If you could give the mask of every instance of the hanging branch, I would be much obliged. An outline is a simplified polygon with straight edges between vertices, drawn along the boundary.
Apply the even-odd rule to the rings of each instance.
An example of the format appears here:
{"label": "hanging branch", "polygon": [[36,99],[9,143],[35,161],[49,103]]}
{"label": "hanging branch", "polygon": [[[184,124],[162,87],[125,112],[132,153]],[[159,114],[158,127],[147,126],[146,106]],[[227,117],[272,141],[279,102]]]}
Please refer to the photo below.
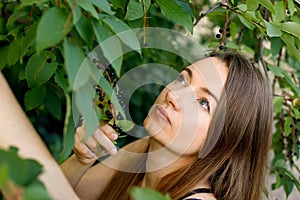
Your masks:
{"label": "hanging branch", "polygon": [[264,48],[263,43],[264,39],[263,41],[263,37],[260,37],[260,47],[259,60],[261,63],[263,67],[264,71],[266,77],[268,82],[270,81],[268,73],[266,64],[263,57],[263,52]]}
{"label": "hanging branch", "polygon": [[198,17],[194,23],[194,27],[195,26],[200,22],[200,20],[208,14],[225,5],[226,0],[224,0],[218,4],[214,6],[206,12],[205,13],[201,13],[199,17]]}

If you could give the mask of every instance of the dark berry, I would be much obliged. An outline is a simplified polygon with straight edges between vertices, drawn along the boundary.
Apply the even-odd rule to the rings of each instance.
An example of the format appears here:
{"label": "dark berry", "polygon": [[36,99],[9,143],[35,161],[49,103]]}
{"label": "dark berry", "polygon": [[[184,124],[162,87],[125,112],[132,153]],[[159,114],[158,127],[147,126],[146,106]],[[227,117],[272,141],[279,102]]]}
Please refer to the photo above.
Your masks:
{"label": "dark berry", "polygon": [[283,176],[283,174],[281,173],[279,175],[281,179]]}
{"label": "dark berry", "polygon": [[115,130],[119,127],[115,124],[112,125],[113,129],[115,129]]}
{"label": "dark berry", "polygon": [[220,30],[219,28],[219,33],[223,33],[224,30],[221,28]]}
{"label": "dark berry", "polygon": [[216,38],[220,38],[222,36],[220,34],[216,34]]}
{"label": "dark berry", "polygon": [[108,104],[111,105],[111,100],[108,100]]}
{"label": "dark berry", "polygon": [[67,80],[68,76],[67,74],[66,74],[64,74],[64,78],[66,78]]}
{"label": "dark berry", "polygon": [[297,141],[297,145],[300,145],[300,141]]}
{"label": "dark berry", "polygon": [[291,11],[287,10],[287,14],[290,14],[290,12]]}
{"label": "dark berry", "polygon": [[99,101],[102,102],[104,99],[104,95],[100,95],[99,97]]}
{"label": "dark berry", "polygon": [[105,79],[109,81],[109,76],[107,75],[103,76],[105,77]]}
{"label": "dark berry", "polygon": [[37,16],[40,16],[38,17],[42,16],[42,12],[40,11],[38,11],[37,14]]}
{"label": "dark berry", "polygon": [[292,155],[293,153],[293,151],[291,150],[289,150],[289,154]]}
{"label": "dark berry", "polygon": [[294,161],[292,160],[290,160],[291,165],[295,164],[294,163]]}
{"label": "dark berry", "polygon": [[99,108],[103,108],[104,107],[103,104],[99,103],[98,106]]}
{"label": "dark berry", "polygon": [[106,110],[105,113],[107,115],[111,114],[112,113],[108,110]]}
{"label": "dark berry", "polygon": [[297,156],[297,152],[294,152],[294,156]]}
{"label": "dark berry", "polygon": [[24,33],[25,30],[24,27],[21,27],[20,30],[20,32]]}
{"label": "dark berry", "polygon": [[115,72],[114,71],[110,71],[110,76],[114,76],[115,74]]}
{"label": "dark berry", "polygon": [[226,37],[230,37],[232,35],[230,33],[226,33]]}
{"label": "dark berry", "polygon": [[107,116],[110,120],[111,118],[112,120],[113,116],[112,114],[108,114]]}
{"label": "dark berry", "polygon": [[230,28],[228,26],[226,29],[226,32],[230,32]]}
{"label": "dark berry", "polygon": [[290,124],[290,127],[293,128],[293,124]]}
{"label": "dark berry", "polygon": [[205,16],[202,12],[200,15],[201,18]]}
{"label": "dark berry", "polygon": [[219,45],[219,50],[224,50],[225,48],[222,44],[220,47]]}
{"label": "dark berry", "polygon": [[67,37],[73,37],[73,33],[71,32],[70,31],[67,35]]}
{"label": "dark berry", "polygon": [[51,63],[52,61],[51,57],[50,59],[49,57],[47,60],[47,63]]}

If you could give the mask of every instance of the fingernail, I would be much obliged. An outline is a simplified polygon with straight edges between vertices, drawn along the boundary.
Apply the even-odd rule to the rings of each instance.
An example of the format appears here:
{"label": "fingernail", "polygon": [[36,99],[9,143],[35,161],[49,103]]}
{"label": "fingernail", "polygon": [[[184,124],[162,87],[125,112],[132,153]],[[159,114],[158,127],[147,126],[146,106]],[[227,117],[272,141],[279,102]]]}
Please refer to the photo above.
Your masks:
{"label": "fingernail", "polygon": [[115,133],[112,133],[112,136],[113,140],[116,140],[118,137],[119,136]]}
{"label": "fingernail", "polygon": [[115,155],[117,153],[117,149],[115,148],[111,148],[110,150],[110,154],[113,155]]}

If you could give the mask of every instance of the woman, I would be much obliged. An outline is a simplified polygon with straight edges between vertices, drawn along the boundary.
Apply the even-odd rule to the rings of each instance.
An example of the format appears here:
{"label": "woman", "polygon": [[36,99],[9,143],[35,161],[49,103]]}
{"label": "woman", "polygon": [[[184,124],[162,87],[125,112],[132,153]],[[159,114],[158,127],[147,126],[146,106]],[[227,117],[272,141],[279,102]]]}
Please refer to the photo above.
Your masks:
{"label": "woman", "polygon": [[[71,184],[82,199],[128,199],[131,186],[149,187],[164,193],[169,193],[172,199],[188,199],[257,200],[261,199],[264,185],[265,169],[268,158],[268,152],[271,142],[272,104],[271,97],[267,83],[258,69],[254,67],[250,61],[241,55],[233,53],[223,53],[195,62],[180,73],[174,82],[170,83],[160,94],[145,120],[144,125],[149,134],[149,137],[135,141],[117,152],[111,140],[117,139],[117,135],[109,125],[105,124],[101,125],[90,139],[85,142],[79,138],[85,134],[84,127],[78,127],[75,139],[74,154],[66,161],[61,166]],[[106,164],[101,163],[91,166],[97,159],[98,144],[102,145],[112,156],[108,158]],[[114,163],[115,169],[108,167],[110,163]],[[134,155],[130,152],[140,153]]]}

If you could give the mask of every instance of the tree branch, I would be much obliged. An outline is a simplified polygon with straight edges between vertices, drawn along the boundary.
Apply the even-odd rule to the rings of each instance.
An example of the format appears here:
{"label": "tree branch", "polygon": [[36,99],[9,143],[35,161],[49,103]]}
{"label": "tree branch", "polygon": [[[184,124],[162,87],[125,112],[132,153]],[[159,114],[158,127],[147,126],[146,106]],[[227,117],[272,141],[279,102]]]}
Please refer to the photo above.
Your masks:
{"label": "tree branch", "polygon": [[263,52],[264,48],[263,43],[263,37],[260,37],[260,47],[259,60],[261,63],[263,67],[265,75],[267,79],[268,83],[269,83],[270,80],[269,77],[266,64],[263,57]]}
{"label": "tree branch", "polygon": [[226,1],[227,0],[224,0],[218,4],[214,6],[210,9],[204,13],[201,13],[199,17],[198,17],[194,23],[194,27],[195,26],[200,22],[200,20],[208,14],[223,6],[224,6],[224,5]]}

